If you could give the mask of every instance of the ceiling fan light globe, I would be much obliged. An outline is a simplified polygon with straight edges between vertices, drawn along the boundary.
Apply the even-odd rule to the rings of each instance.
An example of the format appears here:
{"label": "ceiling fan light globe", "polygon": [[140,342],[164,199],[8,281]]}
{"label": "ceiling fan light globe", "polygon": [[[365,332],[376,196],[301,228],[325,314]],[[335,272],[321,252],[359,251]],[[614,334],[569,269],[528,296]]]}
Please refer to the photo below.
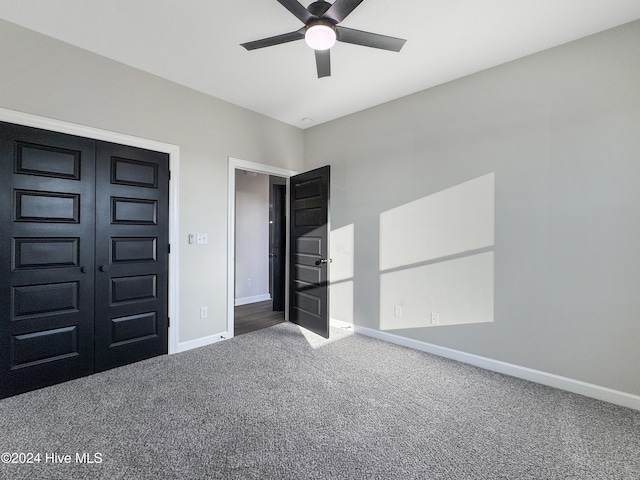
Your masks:
{"label": "ceiling fan light globe", "polygon": [[312,25],[307,28],[305,34],[305,40],[308,46],[315,50],[326,50],[332,48],[336,41],[336,36],[335,29],[328,25],[320,24]]}

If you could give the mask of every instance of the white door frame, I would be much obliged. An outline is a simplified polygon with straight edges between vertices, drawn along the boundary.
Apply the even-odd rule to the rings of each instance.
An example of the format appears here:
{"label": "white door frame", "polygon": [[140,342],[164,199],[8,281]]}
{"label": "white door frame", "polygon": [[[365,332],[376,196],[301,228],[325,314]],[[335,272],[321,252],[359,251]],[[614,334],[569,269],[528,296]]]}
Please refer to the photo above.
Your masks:
{"label": "white door frame", "polygon": [[[228,157],[228,222],[227,265],[228,269],[227,276],[227,332],[228,338],[232,338],[234,334],[235,280],[235,182],[236,170],[242,170],[281,177],[287,179],[286,188],[286,196],[289,197],[289,178],[297,174],[298,172],[277,167],[246,161],[231,157]],[[286,226],[286,252],[289,252],[289,207],[287,201],[286,210],[286,215],[287,219]],[[285,285],[288,286],[289,278],[289,259],[287,254],[285,272]],[[288,288],[285,288],[285,320],[288,320]]]}
{"label": "white door frame", "polygon": [[169,166],[171,173],[169,185],[169,240],[171,247],[171,252],[169,257],[168,296],[168,315],[170,319],[170,325],[168,333],[168,354],[178,353],[179,332],[178,283],[179,279],[178,270],[179,266],[178,201],[179,146],[109,131],[16,111],[0,108],[0,121],[68,134],[161,152],[169,154]]}

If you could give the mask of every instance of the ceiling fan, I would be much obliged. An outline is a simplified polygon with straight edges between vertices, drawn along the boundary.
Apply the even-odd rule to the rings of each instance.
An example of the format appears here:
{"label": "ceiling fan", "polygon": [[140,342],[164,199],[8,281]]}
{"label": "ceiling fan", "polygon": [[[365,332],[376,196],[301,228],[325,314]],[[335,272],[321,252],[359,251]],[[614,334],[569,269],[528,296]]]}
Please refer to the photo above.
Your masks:
{"label": "ceiling fan", "polygon": [[296,31],[241,44],[246,50],[252,50],[294,41],[304,39],[309,46],[315,50],[315,54],[318,78],[331,76],[330,53],[330,48],[338,41],[386,50],[399,52],[407,40],[343,27],[338,25],[364,0],[337,0],[332,4],[322,0],[315,1],[306,8],[296,0],[276,0],[306,25]]}

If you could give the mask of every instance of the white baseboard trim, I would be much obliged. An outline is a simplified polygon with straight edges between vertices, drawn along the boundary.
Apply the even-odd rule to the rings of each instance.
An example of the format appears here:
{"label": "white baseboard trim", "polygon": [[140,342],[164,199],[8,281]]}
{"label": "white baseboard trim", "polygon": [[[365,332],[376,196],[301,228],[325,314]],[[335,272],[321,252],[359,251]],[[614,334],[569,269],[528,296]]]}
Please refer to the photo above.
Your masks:
{"label": "white baseboard trim", "polygon": [[343,321],[332,318],[330,320],[330,326],[333,327],[341,329],[354,331],[354,327],[352,323],[347,322]]}
{"label": "white baseboard trim", "polygon": [[269,293],[255,296],[239,298],[235,299],[234,303],[236,307],[237,306],[266,301],[271,300],[271,296]]}
{"label": "white baseboard trim", "polygon": [[476,366],[488,370],[504,374],[586,396],[632,409],[640,410],[640,396],[580,381],[565,377],[495,360],[480,356],[432,344],[369,328],[355,325],[354,329],[356,333],[361,334],[396,344]]}
{"label": "white baseboard trim", "polygon": [[229,338],[227,332],[224,332],[216,334],[184,342],[179,342],[176,351],[171,353],[178,353],[204,346],[212,344]]}

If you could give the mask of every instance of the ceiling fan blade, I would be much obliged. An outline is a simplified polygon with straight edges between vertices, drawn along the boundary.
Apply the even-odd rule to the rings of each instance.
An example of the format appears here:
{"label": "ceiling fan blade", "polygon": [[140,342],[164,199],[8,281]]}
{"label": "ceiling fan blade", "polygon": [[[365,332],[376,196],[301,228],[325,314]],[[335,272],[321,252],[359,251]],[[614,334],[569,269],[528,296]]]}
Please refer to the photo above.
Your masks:
{"label": "ceiling fan blade", "polygon": [[383,35],[336,26],[337,36],[338,41],[359,45],[391,51],[399,52],[405,43],[405,39],[396,38]]}
{"label": "ceiling fan blade", "polygon": [[315,50],[315,54],[318,78],[326,77],[327,76],[331,76],[330,53],[329,49],[325,50]]}
{"label": "ceiling fan blade", "polygon": [[259,40],[248,42],[241,44],[244,48],[248,50],[252,50],[285,43],[294,41],[304,39],[304,28],[297,31],[279,35]]}
{"label": "ceiling fan blade", "polygon": [[307,9],[296,0],[276,0],[282,5],[301,21],[306,24],[310,19],[314,17]]}
{"label": "ceiling fan blade", "polygon": [[336,23],[342,22],[363,0],[336,0],[331,7],[327,10],[323,16],[332,20]]}

